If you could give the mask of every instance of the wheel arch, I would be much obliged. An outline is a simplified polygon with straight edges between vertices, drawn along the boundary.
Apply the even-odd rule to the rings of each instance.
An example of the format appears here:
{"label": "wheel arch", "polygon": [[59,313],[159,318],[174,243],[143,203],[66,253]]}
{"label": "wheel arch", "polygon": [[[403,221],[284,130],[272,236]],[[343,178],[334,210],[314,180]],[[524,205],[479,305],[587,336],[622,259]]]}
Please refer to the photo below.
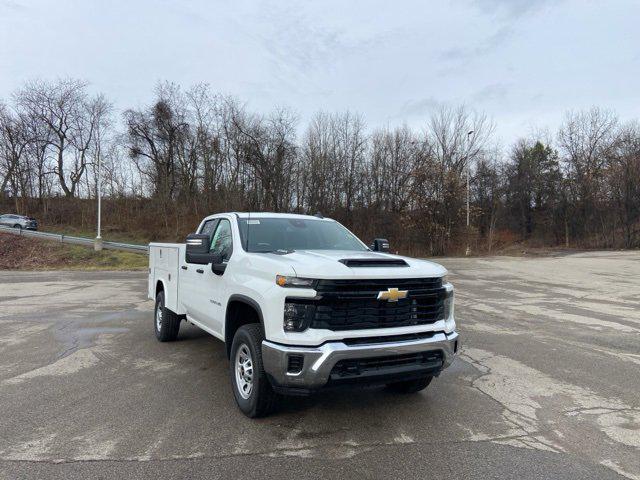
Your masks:
{"label": "wheel arch", "polygon": [[164,298],[165,308],[166,308],[170,301],[168,297],[169,293],[165,280],[164,280],[160,278],[156,280],[155,287],[155,293],[153,299],[156,300],[159,293],[162,292],[164,293]]}
{"label": "wheel arch", "polygon": [[156,282],[155,289],[155,294],[154,298],[157,297],[158,293],[162,290],[165,294],[165,303],[166,301],[166,294],[167,290],[165,287],[164,281],[162,279],[158,279]]}
{"label": "wheel arch", "polygon": [[228,299],[225,315],[224,334],[227,357],[230,357],[231,346],[235,333],[242,325],[255,323],[259,323],[264,335],[264,319],[261,307],[255,300],[245,295],[239,294],[234,294]]}

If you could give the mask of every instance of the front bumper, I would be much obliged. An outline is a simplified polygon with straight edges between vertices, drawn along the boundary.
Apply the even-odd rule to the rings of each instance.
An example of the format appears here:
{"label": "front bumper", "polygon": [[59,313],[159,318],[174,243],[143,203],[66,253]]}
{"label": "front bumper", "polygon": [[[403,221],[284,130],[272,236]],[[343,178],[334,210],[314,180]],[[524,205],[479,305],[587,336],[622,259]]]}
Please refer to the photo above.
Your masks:
{"label": "front bumper", "polygon": [[[344,360],[367,359],[397,355],[432,352],[442,354],[442,369],[448,367],[452,362],[459,347],[459,335],[456,331],[449,334],[437,333],[429,338],[414,340],[364,344],[360,345],[348,345],[340,341],[326,343],[318,347],[302,347],[281,345],[264,340],[262,344],[262,357],[264,368],[276,387],[311,390],[319,389],[328,383],[333,369],[337,362]],[[298,373],[288,372],[290,356],[303,357],[302,368]]]}

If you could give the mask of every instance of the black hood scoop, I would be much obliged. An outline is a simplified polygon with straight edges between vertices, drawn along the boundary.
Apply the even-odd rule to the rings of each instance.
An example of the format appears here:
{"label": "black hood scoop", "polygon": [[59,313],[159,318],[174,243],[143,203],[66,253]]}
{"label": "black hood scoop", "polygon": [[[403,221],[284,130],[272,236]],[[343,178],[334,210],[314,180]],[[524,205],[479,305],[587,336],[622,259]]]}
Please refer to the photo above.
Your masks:
{"label": "black hood scoop", "polygon": [[361,258],[343,259],[339,260],[339,262],[350,268],[370,267],[407,267],[409,266],[404,260],[400,259],[394,259],[386,258],[380,257],[382,258]]}

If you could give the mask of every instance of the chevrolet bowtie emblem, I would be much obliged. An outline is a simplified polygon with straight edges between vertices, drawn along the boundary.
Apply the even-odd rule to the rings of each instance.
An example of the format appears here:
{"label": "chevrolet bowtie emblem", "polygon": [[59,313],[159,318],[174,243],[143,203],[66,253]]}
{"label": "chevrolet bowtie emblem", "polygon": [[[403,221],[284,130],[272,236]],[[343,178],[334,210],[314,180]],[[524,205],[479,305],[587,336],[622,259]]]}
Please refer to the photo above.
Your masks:
{"label": "chevrolet bowtie emblem", "polygon": [[390,288],[386,291],[379,291],[377,298],[379,300],[386,300],[390,302],[396,302],[400,299],[406,298],[408,291],[404,290],[398,290],[398,288]]}

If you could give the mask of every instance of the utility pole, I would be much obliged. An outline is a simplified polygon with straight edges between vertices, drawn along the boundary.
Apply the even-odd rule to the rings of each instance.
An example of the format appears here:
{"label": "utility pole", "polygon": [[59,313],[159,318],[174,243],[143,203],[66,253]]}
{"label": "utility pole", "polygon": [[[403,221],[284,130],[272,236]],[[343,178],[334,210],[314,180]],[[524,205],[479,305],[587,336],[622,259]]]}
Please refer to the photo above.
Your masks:
{"label": "utility pole", "polygon": [[101,236],[101,182],[102,178],[101,171],[101,157],[99,149],[98,151],[97,174],[96,192],[97,198],[97,235],[94,242],[94,251],[101,251],[103,247],[103,244]]}
{"label": "utility pole", "polygon": [[470,247],[470,156],[469,154],[470,138],[474,131],[470,130],[467,134],[467,143],[466,166],[466,231],[467,243],[465,255],[469,256],[471,252]]}

